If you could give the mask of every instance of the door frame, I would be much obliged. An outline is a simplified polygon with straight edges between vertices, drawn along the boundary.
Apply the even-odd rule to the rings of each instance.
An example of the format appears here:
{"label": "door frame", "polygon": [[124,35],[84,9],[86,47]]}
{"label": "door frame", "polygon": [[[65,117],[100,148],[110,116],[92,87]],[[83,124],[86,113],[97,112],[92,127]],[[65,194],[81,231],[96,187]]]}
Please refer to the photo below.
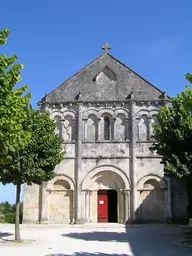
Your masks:
{"label": "door frame", "polygon": [[[95,201],[96,209],[96,218],[95,216],[96,223],[100,223],[98,221],[98,192],[101,190],[106,190],[104,191],[112,190],[116,190],[117,194],[117,223],[120,223],[121,222],[120,218],[123,218],[124,212],[124,202],[121,191],[117,189],[112,188],[109,188],[105,189],[100,189],[96,190],[96,203]],[[121,215],[123,216],[120,216],[120,207],[121,209]],[[109,223],[108,221],[107,223]],[[93,211],[92,212],[93,214]]]}

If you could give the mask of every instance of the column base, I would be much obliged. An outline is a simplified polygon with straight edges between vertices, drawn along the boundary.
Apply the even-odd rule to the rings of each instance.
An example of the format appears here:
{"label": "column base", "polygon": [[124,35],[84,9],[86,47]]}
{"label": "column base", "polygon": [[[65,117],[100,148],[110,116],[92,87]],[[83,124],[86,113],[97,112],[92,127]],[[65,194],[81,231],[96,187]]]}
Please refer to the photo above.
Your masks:
{"label": "column base", "polygon": [[40,221],[39,224],[41,224],[48,225],[49,223],[48,219],[44,219]]}
{"label": "column base", "polygon": [[75,224],[85,224],[86,222],[84,218],[79,218],[75,220],[74,223]]}

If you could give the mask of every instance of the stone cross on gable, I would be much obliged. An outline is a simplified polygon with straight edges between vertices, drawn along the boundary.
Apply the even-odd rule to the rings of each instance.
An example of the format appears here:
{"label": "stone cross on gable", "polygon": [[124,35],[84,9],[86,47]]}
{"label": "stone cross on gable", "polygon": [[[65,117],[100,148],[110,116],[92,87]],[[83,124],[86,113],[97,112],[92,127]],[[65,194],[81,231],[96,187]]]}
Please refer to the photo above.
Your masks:
{"label": "stone cross on gable", "polygon": [[108,52],[111,48],[111,47],[106,41],[102,47],[102,50],[104,50],[104,53],[108,53]]}

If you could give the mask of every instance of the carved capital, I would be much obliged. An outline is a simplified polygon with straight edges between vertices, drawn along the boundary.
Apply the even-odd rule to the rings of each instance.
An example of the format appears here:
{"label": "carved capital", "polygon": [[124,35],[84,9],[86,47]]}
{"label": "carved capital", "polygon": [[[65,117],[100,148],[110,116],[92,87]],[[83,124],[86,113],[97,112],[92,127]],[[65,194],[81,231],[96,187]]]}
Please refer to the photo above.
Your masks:
{"label": "carved capital", "polygon": [[130,196],[129,195],[129,190],[124,190],[123,192],[126,197]]}
{"label": "carved capital", "polygon": [[46,190],[46,192],[50,193],[49,194],[53,191],[49,186]]}
{"label": "carved capital", "polygon": [[135,101],[131,101],[132,106],[135,106],[136,104],[136,102]]}

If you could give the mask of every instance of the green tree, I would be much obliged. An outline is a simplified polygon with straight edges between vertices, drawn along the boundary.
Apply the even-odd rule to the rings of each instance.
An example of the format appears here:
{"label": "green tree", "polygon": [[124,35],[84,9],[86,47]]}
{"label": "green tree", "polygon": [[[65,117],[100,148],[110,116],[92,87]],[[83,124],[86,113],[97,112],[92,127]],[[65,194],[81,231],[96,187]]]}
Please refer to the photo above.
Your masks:
{"label": "green tree", "polygon": [[[187,196],[188,196],[188,207],[187,205],[188,218],[192,218],[192,152],[192,92],[189,86],[186,86],[186,89],[175,97],[172,98],[170,104],[162,107],[159,112],[157,116],[158,124],[154,125],[154,134],[153,136],[154,142],[151,149],[156,151],[160,155],[163,157],[163,162],[165,165],[165,171],[177,177],[181,178],[185,180]],[[185,76],[189,82],[192,82],[192,77],[189,73]]]}
{"label": "green tree", "polygon": [[61,142],[60,138],[54,133],[56,125],[55,122],[51,120],[48,112],[42,113],[38,110],[34,110],[30,107],[27,114],[27,119],[23,123],[24,130],[28,131],[31,135],[31,139],[30,143],[25,146],[25,148],[19,151],[12,155],[13,160],[11,164],[4,165],[4,168],[0,169],[0,179],[3,184],[12,183],[16,186],[16,210],[15,233],[15,240],[20,242],[19,217],[19,208],[20,196],[21,184],[26,183],[29,185],[36,184],[42,184],[42,182],[47,181],[51,179],[55,176],[54,167],[62,161],[63,157]]}
{"label": "green tree", "polygon": [[[22,123],[26,117],[26,112],[25,110],[28,106],[30,99],[30,93],[23,95],[26,91],[29,88],[25,85],[20,88],[15,88],[15,86],[21,79],[20,72],[24,65],[19,64],[15,64],[17,56],[8,57],[4,54],[0,54],[0,165],[4,164],[11,161],[11,157],[12,153],[24,147],[30,140],[30,133],[23,130]],[[10,32],[7,28],[3,30],[0,30],[0,47],[7,42],[7,38]]]}
{"label": "green tree", "polygon": [[9,213],[13,213],[14,211],[14,209],[12,205],[7,201],[0,203],[0,213],[4,214]]}

